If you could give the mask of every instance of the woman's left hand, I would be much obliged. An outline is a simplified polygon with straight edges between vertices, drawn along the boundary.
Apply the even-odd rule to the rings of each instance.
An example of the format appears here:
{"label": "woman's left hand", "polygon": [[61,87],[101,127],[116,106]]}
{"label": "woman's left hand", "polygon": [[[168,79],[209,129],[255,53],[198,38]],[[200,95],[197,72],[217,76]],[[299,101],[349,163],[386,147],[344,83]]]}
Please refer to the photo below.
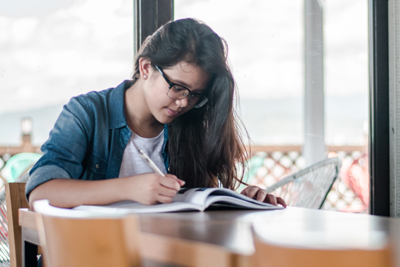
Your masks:
{"label": "woman's left hand", "polygon": [[241,193],[242,194],[253,199],[257,200],[262,202],[269,203],[276,206],[276,205],[280,204],[284,207],[286,207],[286,205],[285,201],[281,198],[268,193],[264,190],[259,187],[255,186],[249,186],[244,189]]}

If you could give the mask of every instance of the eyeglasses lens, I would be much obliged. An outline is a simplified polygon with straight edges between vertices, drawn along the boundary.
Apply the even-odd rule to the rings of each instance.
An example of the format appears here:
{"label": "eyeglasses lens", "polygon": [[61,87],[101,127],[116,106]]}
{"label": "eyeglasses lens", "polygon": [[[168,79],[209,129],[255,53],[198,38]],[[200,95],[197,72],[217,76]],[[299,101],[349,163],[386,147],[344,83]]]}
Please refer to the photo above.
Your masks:
{"label": "eyeglasses lens", "polygon": [[171,98],[175,100],[179,100],[188,97],[189,100],[188,104],[193,107],[197,108],[203,106],[206,102],[207,97],[199,95],[193,95],[186,89],[173,87],[168,90],[167,95]]}

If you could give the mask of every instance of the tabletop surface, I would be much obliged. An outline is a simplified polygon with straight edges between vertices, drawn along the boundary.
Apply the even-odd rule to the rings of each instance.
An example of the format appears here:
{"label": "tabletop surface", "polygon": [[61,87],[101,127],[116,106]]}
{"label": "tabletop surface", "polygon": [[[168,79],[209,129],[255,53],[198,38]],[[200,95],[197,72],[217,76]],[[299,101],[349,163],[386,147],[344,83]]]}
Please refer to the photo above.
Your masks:
{"label": "tabletop surface", "polygon": [[[138,214],[142,234],[173,240],[181,240],[194,243],[205,244],[221,248],[226,251],[242,255],[250,255],[254,252],[253,233],[256,233],[259,238],[268,242],[291,247],[342,249],[379,249],[389,244],[394,247],[396,252],[400,252],[400,220],[398,219],[361,214],[352,214],[333,211],[316,210],[301,208],[289,207],[283,210],[254,211],[248,210],[232,210],[197,212],[158,213],[152,214]],[[32,228],[32,216],[20,216],[20,226]]]}
{"label": "tabletop surface", "polygon": [[[289,245],[293,242],[293,245],[314,246],[316,239],[321,238],[327,247],[331,246],[338,247],[342,243],[342,248],[378,248],[386,243],[386,238],[396,232],[400,223],[399,219],[390,218],[361,214],[344,213],[340,212],[289,207],[283,210],[253,211],[222,211],[190,212],[147,214],[139,215],[141,228],[145,232],[193,240],[213,243],[237,250],[248,251],[252,246],[252,225],[259,236],[272,242],[278,242]],[[339,238],[343,238],[343,242],[337,242]],[[310,238],[311,234],[315,238]]]}

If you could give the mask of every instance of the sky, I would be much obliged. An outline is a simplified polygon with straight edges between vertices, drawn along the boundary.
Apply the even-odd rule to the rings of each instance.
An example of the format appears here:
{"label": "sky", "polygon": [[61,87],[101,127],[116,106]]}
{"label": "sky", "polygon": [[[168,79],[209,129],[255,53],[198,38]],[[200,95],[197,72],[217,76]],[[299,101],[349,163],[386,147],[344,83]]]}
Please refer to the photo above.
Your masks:
{"label": "sky", "polygon": [[[28,3],[33,1],[15,1],[10,5],[4,1],[0,2],[0,113],[42,107],[66,102],[73,96],[95,90],[100,90],[116,86],[124,80],[130,77],[133,67],[133,34],[132,1],[124,0],[104,1],[100,6],[96,0],[62,1],[49,1],[39,0],[34,2],[36,8],[32,8]],[[46,12],[39,6],[47,6]],[[21,2],[18,6],[14,2]]]}
{"label": "sky", "polygon": [[0,13],[3,15],[19,17],[28,16],[43,16],[62,8],[66,8],[72,4],[73,0],[56,0],[58,1],[50,0],[40,0],[36,1],[28,0],[16,0],[12,1],[4,0],[0,0]]}
{"label": "sky", "polygon": [[[36,108],[66,102],[73,96],[95,90],[100,90],[116,86],[125,79],[130,78],[133,69],[132,0],[97,1],[93,0],[0,0],[0,113]],[[237,0],[175,0],[175,18],[194,17],[204,21],[228,42],[230,64],[238,85],[240,98],[268,98],[302,96],[304,91],[303,68],[303,3],[298,0],[270,0],[266,1],[254,0],[241,1]],[[325,74],[325,93],[332,96],[349,95],[365,95],[368,89],[367,28],[367,0],[327,0],[322,2],[324,10]]]}

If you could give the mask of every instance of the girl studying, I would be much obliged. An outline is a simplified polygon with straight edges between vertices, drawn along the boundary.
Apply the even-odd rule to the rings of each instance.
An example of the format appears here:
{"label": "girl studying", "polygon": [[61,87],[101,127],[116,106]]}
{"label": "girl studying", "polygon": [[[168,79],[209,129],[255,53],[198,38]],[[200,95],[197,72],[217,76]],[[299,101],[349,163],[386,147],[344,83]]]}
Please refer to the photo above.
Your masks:
{"label": "girl studying", "polygon": [[[245,159],[245,148],[239,132],[234,107],[235,82],[227,64],[227,44],[209,27],[193,18],[168,22],[145,40],[136,56],[132,79],[123,81],[118,87],[74,97],[64,107],[42,149],[43,155],[30,171],[30,178],[26,186],[26,194],[30,204],[37,199],[48,199],[51,205],[61,207],[75,207],[81,205],[102,205],[126,200],[130,200],[149,205],[160,203],[169,203],[181,188],[208,187],[222,186],[232,190],[242,183],[244,167]],[[251,198],[276,205],[285,205],[284,201],[255,186],[248,186],[241,193]],[[155,166],[151,167],[141,157],[141,150]],[[162,172],[154,172],[155,167]]]}

